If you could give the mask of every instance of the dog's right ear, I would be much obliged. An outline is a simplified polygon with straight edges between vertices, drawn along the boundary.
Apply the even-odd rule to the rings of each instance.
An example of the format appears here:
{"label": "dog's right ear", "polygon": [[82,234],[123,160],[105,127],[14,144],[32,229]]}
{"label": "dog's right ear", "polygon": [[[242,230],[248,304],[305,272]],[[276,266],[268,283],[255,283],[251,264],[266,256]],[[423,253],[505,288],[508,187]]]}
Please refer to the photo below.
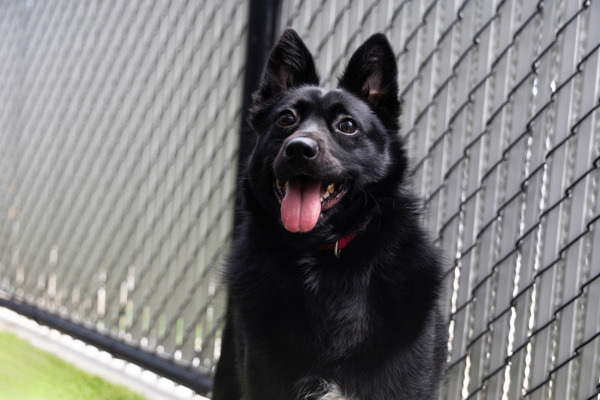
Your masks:
{"label": "dog's right ear", "polygon": [[371,36],[356,50],[350,59],[343,75],[339,80],[339,86],[353,93],[366,101],[385,123],[387,127],[394,131],[399,130],[399,119],[401,108],[398,96],[397,65],[395,54],[386,36],[379,33]]}
{"label": "dog's right ear", "polygon": [[271,52],[268,59],[267,64],[261,78],[258,89],[253,95],[253,103],[251,109],[250,122],[254,125],[253,121],[257,112],[263,104],[278,96],[283,92],[294,87],[305,85],[319,85],[319,79],[312,55],[298,34],[293,29],[287,28]]}

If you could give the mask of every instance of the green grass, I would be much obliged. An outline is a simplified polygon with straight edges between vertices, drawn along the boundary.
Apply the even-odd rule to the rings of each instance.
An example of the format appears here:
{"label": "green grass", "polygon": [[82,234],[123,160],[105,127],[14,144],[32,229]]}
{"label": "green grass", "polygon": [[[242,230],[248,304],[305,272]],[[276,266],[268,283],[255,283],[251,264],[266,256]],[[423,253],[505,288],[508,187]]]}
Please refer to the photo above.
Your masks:
{"label": "green grass", "polygon": [[143,397],[121,386],[114,385],[100,378],[82,371],[58,357],[38,349],[12,333],[0,332],[0,400],[64,400],[73,399],[124,400],[128,399],[143,400]]}

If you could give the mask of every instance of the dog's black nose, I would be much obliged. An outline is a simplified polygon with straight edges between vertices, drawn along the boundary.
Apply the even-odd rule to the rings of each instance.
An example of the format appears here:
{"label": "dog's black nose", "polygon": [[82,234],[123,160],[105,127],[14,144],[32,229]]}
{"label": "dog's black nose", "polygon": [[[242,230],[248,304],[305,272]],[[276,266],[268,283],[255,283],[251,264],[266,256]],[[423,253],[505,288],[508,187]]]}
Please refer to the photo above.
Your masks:
{"label": "dog's black nose", "polygon": [[285,154],[287,158],[292,158],[298,160],[311,160],[317,157],[319,151],[319,147],[317,141],[311,138],[307,137],[297,137],[290,140],[285,146]]}

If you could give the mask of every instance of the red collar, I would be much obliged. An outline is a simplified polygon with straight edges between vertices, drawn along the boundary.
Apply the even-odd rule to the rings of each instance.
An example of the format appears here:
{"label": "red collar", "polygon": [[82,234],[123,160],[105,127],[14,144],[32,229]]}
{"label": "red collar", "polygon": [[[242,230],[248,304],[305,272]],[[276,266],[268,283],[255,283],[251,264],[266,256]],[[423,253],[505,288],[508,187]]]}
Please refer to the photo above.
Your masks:
{"label": "red collar", "polygon": [[339,257],[340,255],[341,250],[348,246],[355,238],[358,234],[362,232],[363,231],[359,231],[346,236],[339,239],[335,242],[324,246],[321,250],[329,250],[333,249],[336,257]]}

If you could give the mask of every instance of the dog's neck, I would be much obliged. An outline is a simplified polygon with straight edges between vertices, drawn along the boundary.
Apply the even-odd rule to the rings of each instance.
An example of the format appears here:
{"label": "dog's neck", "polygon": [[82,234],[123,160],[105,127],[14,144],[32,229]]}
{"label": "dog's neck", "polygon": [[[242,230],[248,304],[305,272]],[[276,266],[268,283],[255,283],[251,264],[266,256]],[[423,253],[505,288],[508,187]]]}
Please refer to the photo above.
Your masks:
{"label": "dog's neck", "polygon": [[334,250],[334,255],[339,258],[341,250],[348,246],[363,230],[355,232],[339,239],[333,243],[326,245],[321,249],[325,250]]}

